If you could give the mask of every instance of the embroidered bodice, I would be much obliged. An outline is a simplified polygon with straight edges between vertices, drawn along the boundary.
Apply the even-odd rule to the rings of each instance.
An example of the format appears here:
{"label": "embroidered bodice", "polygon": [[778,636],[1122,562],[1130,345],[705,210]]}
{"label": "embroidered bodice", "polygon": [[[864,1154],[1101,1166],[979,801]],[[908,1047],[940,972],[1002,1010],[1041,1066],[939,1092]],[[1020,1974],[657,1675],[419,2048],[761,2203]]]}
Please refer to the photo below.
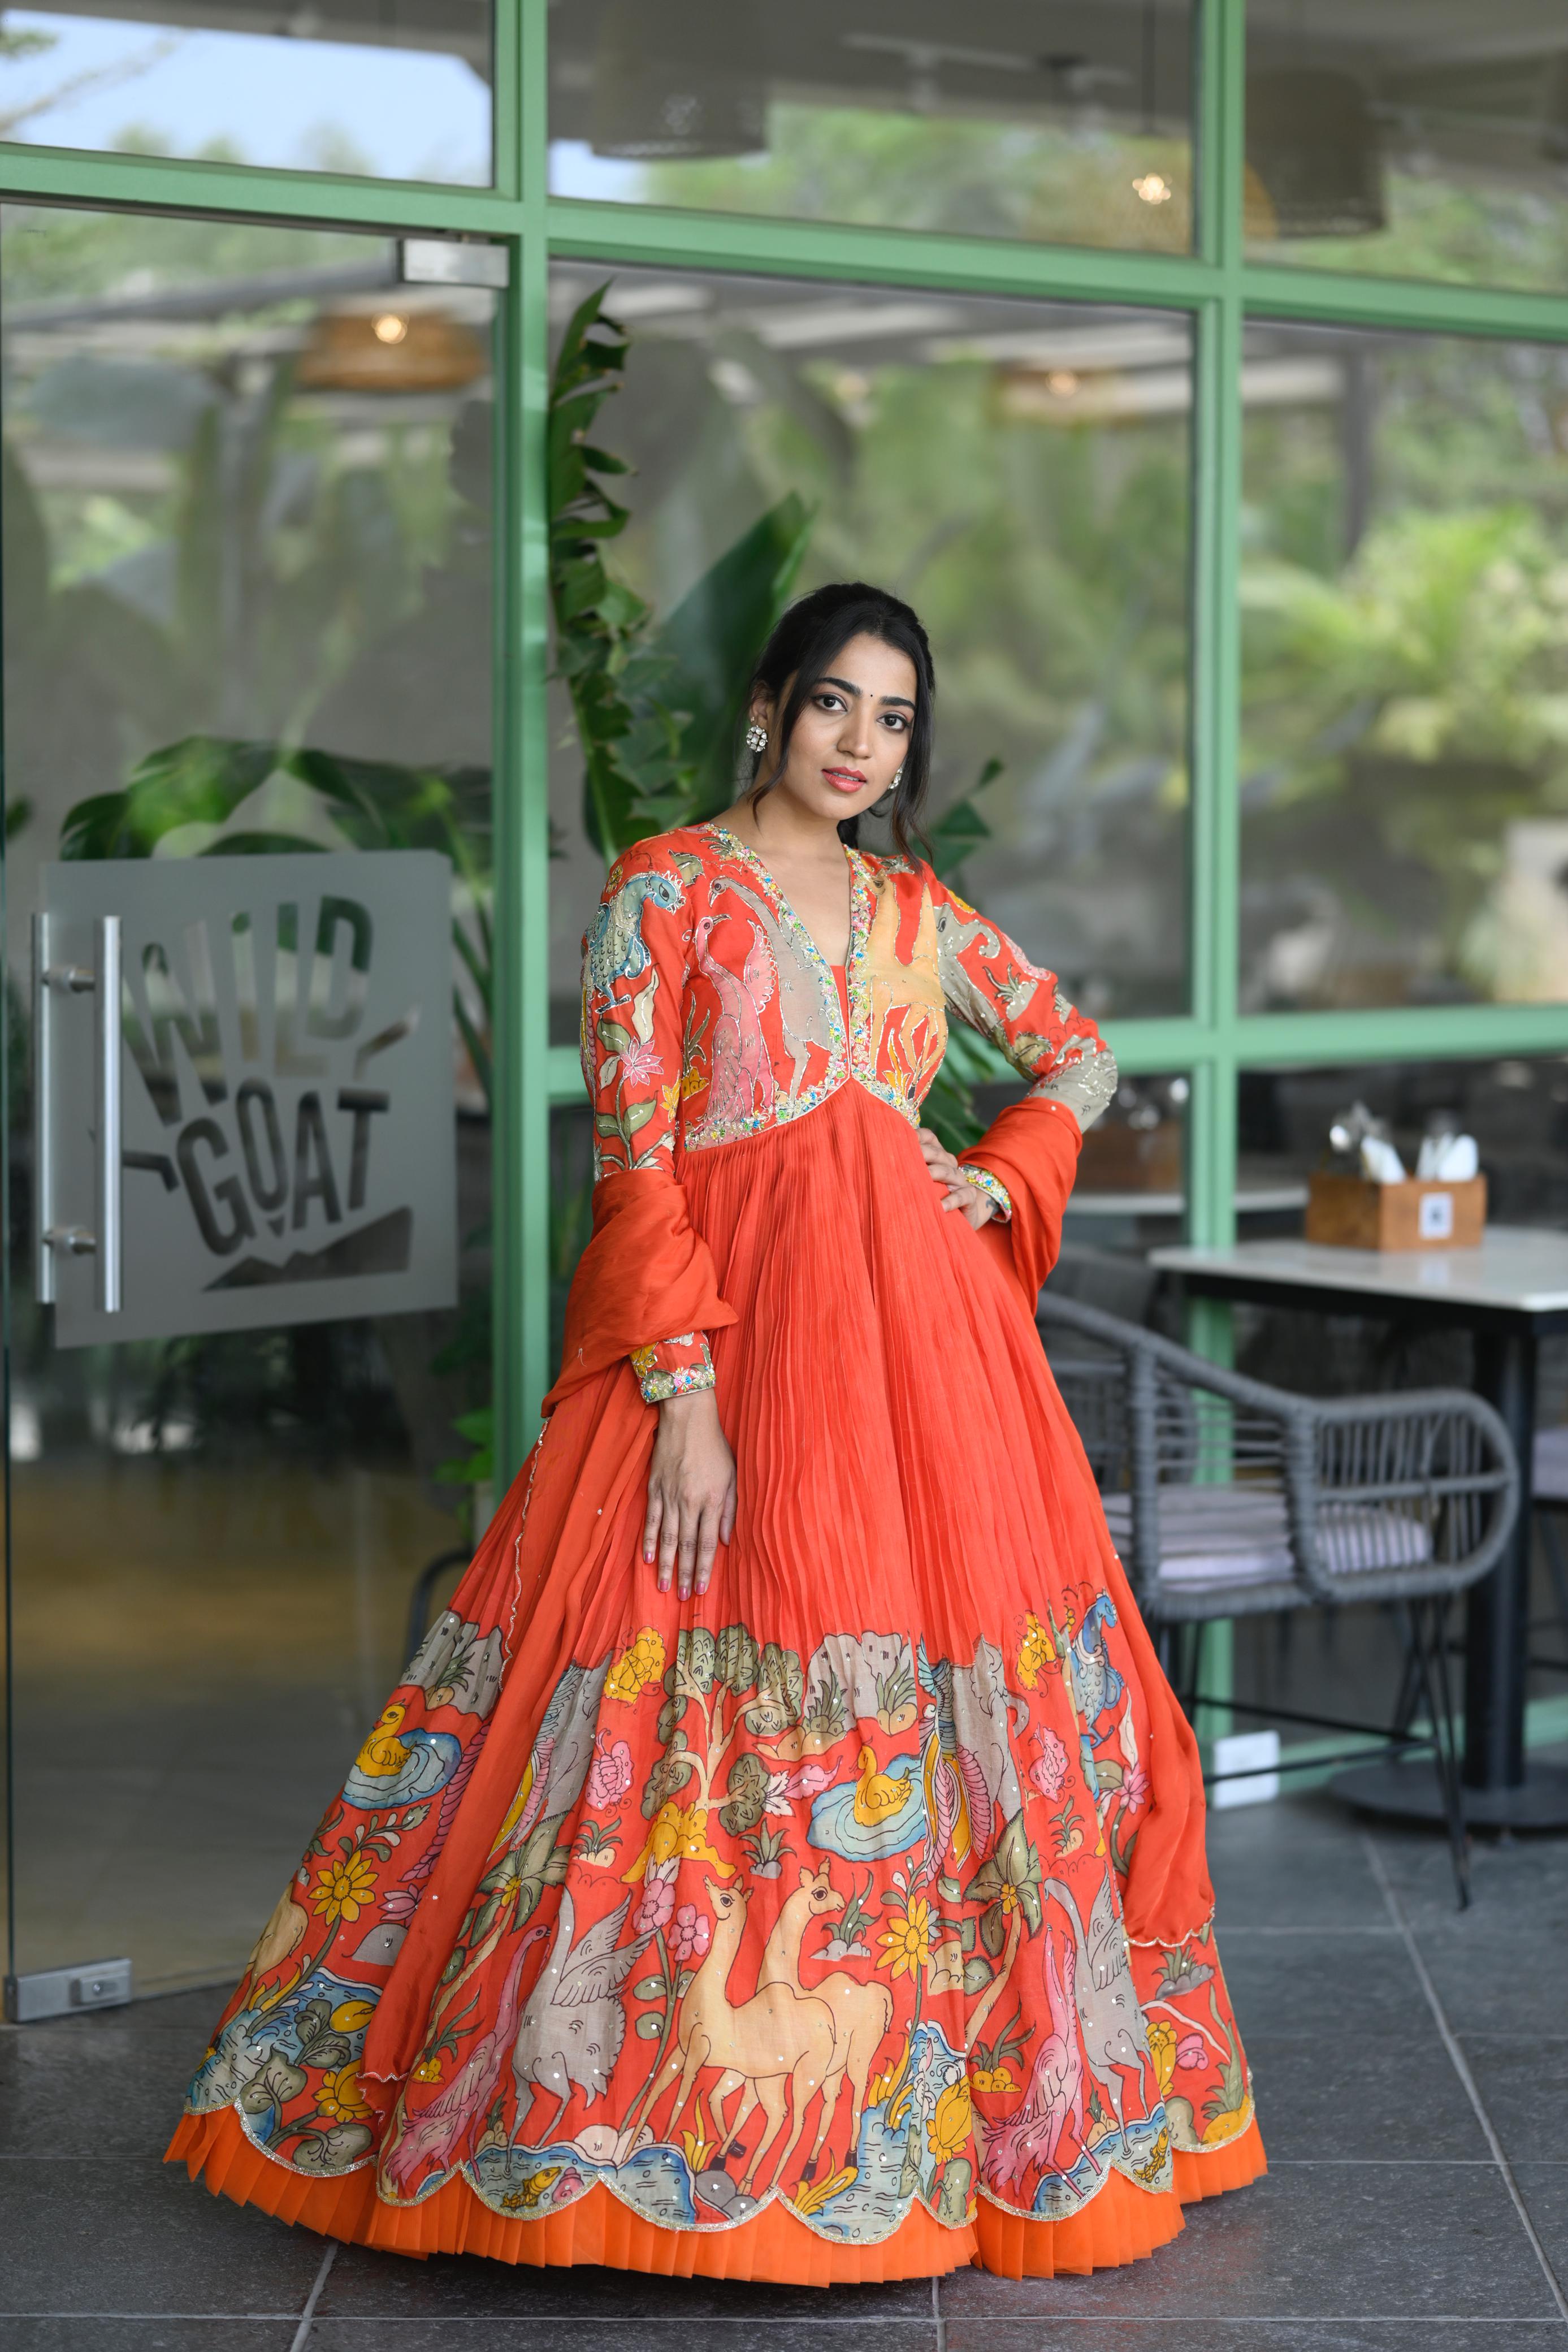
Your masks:
{"label": "embroidered bodice", "polygon": [[[987,1036],[1040,1096],[1062,1104],[1086,1129],[1115,1093],[1116,1066],[1092,1022],[1071,1006],[1055,980],[920,863],[851,851],[851,927],[846,965],[848,1021],[834,972],[760,858],[727,827],[709,822],[639,843],[614,864],[583,948],[582,1060],[594,1112],[595,1180],[612,1171],[674,1170],[674,1152],[710,1150],[807,1115],[848,1084],[859,1084],[914,1125],[945,1054],[950,1014]],[[699,1334],[676,1346],[637,1351],[645,1393],[663,1395],[711,1380]],[[649,1388],[686,1370],[698,1377]],[[1006,1196],[993,1180],[988,1186],[1005,1213]]]}

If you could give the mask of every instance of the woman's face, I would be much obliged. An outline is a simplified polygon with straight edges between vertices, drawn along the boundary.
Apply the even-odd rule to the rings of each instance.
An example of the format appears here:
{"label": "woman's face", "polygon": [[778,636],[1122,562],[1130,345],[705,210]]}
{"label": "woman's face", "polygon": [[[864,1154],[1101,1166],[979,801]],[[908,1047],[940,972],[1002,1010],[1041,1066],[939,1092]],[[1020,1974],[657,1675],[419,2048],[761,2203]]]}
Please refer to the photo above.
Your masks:
{"label": "woman's face", "polygon": [[[871,808],[890,788],[907,753],[919,683],[910,656],[877,637],[862,634],[848,641],[810,695],[793,730],[783,774],[769,799],[783,794],[813,816],[837,823]],[[769,729],[770,741],[759,762],[759,775],[769,776],[778,753],[772,732],[789,695],[788,686],[775,702],[759,694],[751,714]]]}

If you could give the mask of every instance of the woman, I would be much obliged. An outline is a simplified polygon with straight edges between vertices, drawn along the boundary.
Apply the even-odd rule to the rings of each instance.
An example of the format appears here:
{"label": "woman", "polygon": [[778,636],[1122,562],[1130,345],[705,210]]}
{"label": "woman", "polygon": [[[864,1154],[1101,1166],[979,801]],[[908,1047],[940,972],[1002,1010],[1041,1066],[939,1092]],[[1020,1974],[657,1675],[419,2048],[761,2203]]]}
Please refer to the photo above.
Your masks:
{"label": "woman", "polygon": [[[644,841],[616,864],[585,950],[583,1049],[598,1152],[593,1234],[577,1276],[545,1433],[455,1596],[355,1763],[264,1933],[193,2090],[171,2151],[225,2193],[340,2237],[399,2250],[826,2284],[937,2273],[974,2260],[1014,2277],[1128,2261],[1176,2234],[1184,2201],[1251,2180],[1264,2168],[1245,2066],[1211,1937],[1199,1762],[1137,1615],[1032,1323],[1085,1128],[1114,1091],[1112,1057],[1054,982],[907,852],[930,761],[934,676],[925,635],[907,605],[854,583],[817,591],[789,611],[758,664],[747,734],[753,780],[724,818]],[[956,1162],[918,1118],[955,1013],[999,1045],[1030,1089]],[[888,809],[897,856],[862,854],[857,820]]]}

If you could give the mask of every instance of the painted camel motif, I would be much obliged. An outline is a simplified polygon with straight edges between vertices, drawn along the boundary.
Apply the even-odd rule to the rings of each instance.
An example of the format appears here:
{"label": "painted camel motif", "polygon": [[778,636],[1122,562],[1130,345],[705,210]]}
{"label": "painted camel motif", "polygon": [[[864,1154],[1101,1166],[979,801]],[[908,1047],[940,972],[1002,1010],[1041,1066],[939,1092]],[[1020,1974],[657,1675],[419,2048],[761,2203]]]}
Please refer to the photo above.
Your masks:
{"label": "painted camel motif", "polygon": [[[792,2117],[788,2137],[772,2168],[772,2179],[783,2179],[802,2134],[810,2104],[824,2090],[834,2060],[834,2014],[823,2000],[800,1996],[783,1982],[760,1987],[749,2000],[733,2005],[727,1987],[745,1929],[749,1896],[738,1886],[726,1886],[704,1877],[716,1918],[709,1948],[680,2003],[674,2045],[654,2094],[654,2102],[676,2075],[680,2084],[662,2138],[671,2142],[705,2069],[715,2068],[719,2075],[703,2098],[720,2155],[733,2145],[753,2111],[760,2105],[767,2126],[738,2185],[749,2197],[765,2159]],[[745,2093],[733,2122],[726,2121],[725,2102],[742,2085]],[[824,2120],[811,2155],[819,2153],[827,2128]]]}
{"label": "painted camel motif", "polygon": [[891,2026],[894,2006],[891,1991],[883,1983],[861,1981],[841,1970],[809,1987],[800,1981],[800,1964],[803,1937],[812,1919],[836,1916],[845,1909],[845,1898],[831,1885],[826,1856],[814,1873],[802,1868],[798,1887],[786,1900],[768,1939],[759,1972],[758,1989],[778,1984],[806,1999],[826,2004],[833,2019],[834,2040],[818,2149],[828,2140],[841,2091],[847,2078],[852,2092],[848,2159],[854,2161],[869,2080],[876,2054]]}

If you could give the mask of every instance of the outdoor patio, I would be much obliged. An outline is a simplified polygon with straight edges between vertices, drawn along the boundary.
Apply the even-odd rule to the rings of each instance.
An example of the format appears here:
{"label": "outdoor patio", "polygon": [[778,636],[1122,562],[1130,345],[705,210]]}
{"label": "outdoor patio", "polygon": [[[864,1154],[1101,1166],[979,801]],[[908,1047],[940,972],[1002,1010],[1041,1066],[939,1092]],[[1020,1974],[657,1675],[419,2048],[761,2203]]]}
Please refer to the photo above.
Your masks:
{"label": "outdoor patio", "polygon": [[1568,2092],[1568,1843],[1550,1841],[1479,1846],[1473,1909],[1456,1914],[1447,1850],[1438,1838],[1364,1832],[1327,1797],[1314,1796],[1215,1816],[1210,1835],[1224,1959],[1252,2063],[1272,2173],[1250,2190],[1191,2210],[1184,2236],[1149,2263],[1099,2277],[1009,2284],[976,2274],[837,2294],[653,2282],[599,2271],[539,2277],[463,2259],[418,2265],[333,2245],[209,2198],[157,2160],[223,1994],[191,1991],[59,2025],[0,2029],[0,2343],[6,2352],[486,2352],[493,2347],[570,2347],[570,2352],[779,2352],[839,2343],[861,2352],[1504,2352],[1568,2344],[1568,2151],[1560,2123]]}

